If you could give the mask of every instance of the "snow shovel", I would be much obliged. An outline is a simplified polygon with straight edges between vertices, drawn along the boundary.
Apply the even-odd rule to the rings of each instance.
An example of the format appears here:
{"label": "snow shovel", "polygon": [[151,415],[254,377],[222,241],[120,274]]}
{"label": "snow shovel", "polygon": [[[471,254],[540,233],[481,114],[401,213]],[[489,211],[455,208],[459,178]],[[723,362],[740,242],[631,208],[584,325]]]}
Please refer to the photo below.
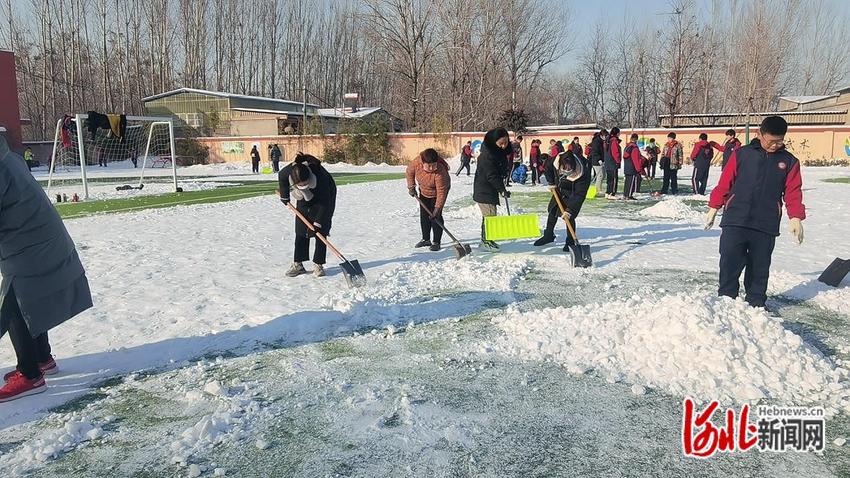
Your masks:
{"label": "snow shovel", "polygon": [[572,262],[573,267],[577,267],[586,268],[592,266],[592,260],[589,246],[580,244],[575,232],[570,222],[566,216],[566,210],[556,189],[551,187],[551,191],[556,201],[561,212],[561,215],[564,220],[569,233],[576,244],[569,246],[571,254]]}
{"label": "snow shovel", "polygon": [[417,194],[415,198],[419,203],[423,210],[432,217],[432,221],[444,231],[454,242],[453,247],[455,251],[456,258],[460,259],[465,256],[471,254],[471,247],[465,244],[461,244],[459,240],[449,231],[445,227],[442,221],[440,221],[434,217],[433,213],[422,201]]}
{"label": "snow shovel", "polygon": [[358,287],[366,284],[366,279],[361,266],[357,260],[349,260],[344,257],[341,252],[330,243],[327,238],[318,231],[309,220],[291,204],[286,204],[291,210],[306,226],[320,240],[342,261],[339,265],[342,271],[346,281],[349,287]]}
{"label": "snow shovel", "polygon": [[850,271],[850,259],[844,259],[836,258],[824,271],[818,278],[819,281],[833,287],[838,287],[845,277]]}
{"label": "snow shovel", "polygon": [[540,236],[539,221],[536,214],[510,215],[510,211],[508,199],[504,197],[508,216],[490,216],[484,218],[485,228],[485,240],[493,241],[532,238]]}

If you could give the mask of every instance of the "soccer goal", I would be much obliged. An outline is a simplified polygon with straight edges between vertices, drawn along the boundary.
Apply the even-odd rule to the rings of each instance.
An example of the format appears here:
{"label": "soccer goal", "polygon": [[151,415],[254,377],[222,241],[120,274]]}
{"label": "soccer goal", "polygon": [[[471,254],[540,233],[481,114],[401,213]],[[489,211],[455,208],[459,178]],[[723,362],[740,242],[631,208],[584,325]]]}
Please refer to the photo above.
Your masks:
{"label": "soccer goal", "polygon": [[[168,117],[125,116],[122,123],[118,115],[104,115],[89,122],[88,114],[77,114],[58,120],[55,132],[46,192],[52,198],[51,189],[61,197],[67,196],[69,192],[83,200],[90,199],[90,185],[95,183],[114,190],[141,190],[145,185],[145,180],[161,182],[170,178],[174,191],[179,193],[173,120]],[[157,168],[170,168],[170,175],[150,172]]]}

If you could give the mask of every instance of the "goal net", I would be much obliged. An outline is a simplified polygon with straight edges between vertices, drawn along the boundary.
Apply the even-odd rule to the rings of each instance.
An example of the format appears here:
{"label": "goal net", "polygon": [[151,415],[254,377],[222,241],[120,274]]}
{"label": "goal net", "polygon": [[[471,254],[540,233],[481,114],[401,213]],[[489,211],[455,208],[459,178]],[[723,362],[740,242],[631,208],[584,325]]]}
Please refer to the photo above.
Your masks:
{"label": "goal net", "polygon": [[87,114],[79,114],[58,120],[55,132],[46,192],[53,201],[100,199],[119,196],[121,191],[142,190],[147,182],[160,183],[171,183],[170,191],[178,192],[174,130],[172,119],[167,117],[124,116],[123,123],[118,115],[105,115],[95,118],[90,122]]}

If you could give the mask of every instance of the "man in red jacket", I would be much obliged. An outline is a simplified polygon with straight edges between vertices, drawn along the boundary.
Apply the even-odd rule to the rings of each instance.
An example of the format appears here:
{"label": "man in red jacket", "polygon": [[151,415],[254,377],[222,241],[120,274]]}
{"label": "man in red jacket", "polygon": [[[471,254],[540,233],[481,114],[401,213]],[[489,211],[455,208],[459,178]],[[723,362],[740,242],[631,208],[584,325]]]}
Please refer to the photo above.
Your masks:
{"label": "man in red jacket", "polygon": [[732,152],[727,167],[723,169],[719,183],[711,193],[705,229],[711,228],[719,208],[723,205],[724,211],[720,225],[723,230],[720,239],[720,265],[718,295],[736,298],[738,294],[740,273],[746,268],[744,280],[747,302],[754,307],[764,307],[772,253],[779,231],[782,203],[784,199],[791,233],[799,244],[803,242],[803,230],[801,221],[805,218],[805,207],[802,202],[802,183],[799,160],[784,148],[784,137],[787,131],[787,122],[779,116],[771,116],[764,119],[760,126],[759,137],[750,144]]}
{"label": "man in red jacket", "polygon": [[631,200],[636,200],[634,194],[639,191],[640,185],[640,177],[646,175],[644,168],[645,158],[641,155],[640,150],[637,144],[638,134],[632,134],[629,141],[623,151],[623,161],[625,178],[624,189],[624,199]]}

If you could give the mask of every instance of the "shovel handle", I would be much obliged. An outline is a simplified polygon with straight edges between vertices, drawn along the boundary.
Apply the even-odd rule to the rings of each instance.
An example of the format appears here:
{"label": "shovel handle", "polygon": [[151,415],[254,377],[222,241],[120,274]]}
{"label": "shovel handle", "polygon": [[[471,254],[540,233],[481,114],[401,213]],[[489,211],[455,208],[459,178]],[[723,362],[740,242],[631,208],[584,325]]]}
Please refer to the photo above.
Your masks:
{"label": "shovel handle", "polygon": [[445,227],[442,221],[437,220],[433,213],[433,211],[428,208],[421,199],[418,195],[414,196],[414,197],[420,205],[424,211],[428,213],[432,218],[432,219],[442,230],[446,232],[449,237],[456,243],[460,244],[457,238],[449,231]]}
{"label": "shovel handle", "polygon": [[339,250],[337,250],[329,240],[317,230],[313,224],[299,211],[290,203],[288,203],[287,206],[305,225],[309,229],[315,234],[317,238],[323,242],[338,258],[345,262],[349,262],[342,254]]}
{"label": "shovel handle", "polygon": [[562,217],[571,236],[576,243],[579,244],[579,242],[575,232],[570,222],[567,218],[563,217],[565,215],[566,211],[559,194],[558,195],[557,188],[550,188],[550,189],[556,201],[561,212]]}

